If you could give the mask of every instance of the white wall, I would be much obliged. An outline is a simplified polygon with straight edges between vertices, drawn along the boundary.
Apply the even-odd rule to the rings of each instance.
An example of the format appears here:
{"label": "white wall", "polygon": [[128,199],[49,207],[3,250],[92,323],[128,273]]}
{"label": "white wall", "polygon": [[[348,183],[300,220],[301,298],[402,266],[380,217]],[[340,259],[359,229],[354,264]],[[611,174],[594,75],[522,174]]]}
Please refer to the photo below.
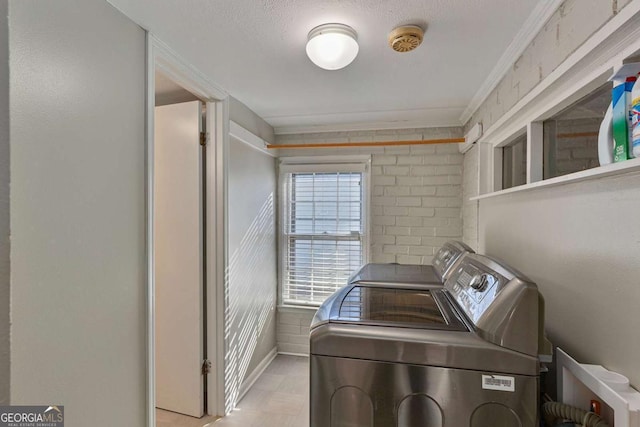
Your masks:
{"label": "white wall", "polygon": [[477,223],[478,215],[478,201],[473,201],[469,198],[479,195],[479,147],[476,143],[464,156],[463,169],[462,204],[463,234],[463,242],[475,250],[477,250],[478,244],[478,227]]}
{"label": "white wall", "polygon": [[382,154],[372,154],[371,249],[371,261],[384,263],[395,262],[402,264],[429,264],[437,250],[448,240],[462,238],[461,204],[462,156],[458,151],[457,144],[442,144],[405,147],[385,147]]}
{"label": "white wall", "polygon": [[480,200],[480,251],[504,260],[532,278],[538,285],[546,301],[547,330],[551,341],[582,362],[600,364],[628,376],[635,387],[640,387],[640,371],[637,364],[640,359],[640,322],[638,273],[640,269],[640,228],[635,226],[635,213],[640,212],[640,175],[610,178]]}
{"label": "white wall", "polygon": [[9,105],[8,23],[7,19],[8,7],[7,0],[0,0],[0,405],[7,405],[9,401],[10,375],[10,318],[9,314],[10,298],[10,253],[9,230]]}
{"label": "white wall", "polygon": [[[547,329],[554,344],[562,347],[582,362],[602,364],[629,377],[636,388],[640,388],[640,373],[637,362],[640,358],[640,342],[637,338],[640,322],[638,275],[638,257],[640,237],[634,223],[634,215],[640,208],[639,175],[627,175],[484,199],[479,202],[479,219],[473,217],[472,209],[465,209],[465,221],[478,221],[479,250],[504,260],[536,281],[546,300]],[[550,73],[572,52],[629,1],[567,0],[553,16],[467,125],[482,121],[486,129],[494,123],[520,99]],[[471,194],[478,181],[465,180],[465,194]],[[478,154],[471,151],[465,155],[465,166]]]}
{"label": "white wall", "polygon": [[11,91],[11,318],[11,404],[65,404],[67,426],[140,426],[145,425],[145,286],[145,32],[102,0],[12,0],[9,4]]}
{"label": "white wall", "polygon": [[288,353],[300,355],[309,355],[310,351],[310,343],[309,338],[311,322],[317,310],[313,308],[291,307],[279,307],[277,315],[277,343],[278,351],[282,353]]}
{"label": "white wall", "polygon": [[226,409],[235,405],[242,383],[276,346],[275,313],[277,297],[277,261],[275,205],[276,185],[275,159],[231,137],[230,143],[228,171],[228,242],[229,266],[227,271],[228,289],[226,301],[226,323],[225,328],[227,332],[225,369],[226,387]]}

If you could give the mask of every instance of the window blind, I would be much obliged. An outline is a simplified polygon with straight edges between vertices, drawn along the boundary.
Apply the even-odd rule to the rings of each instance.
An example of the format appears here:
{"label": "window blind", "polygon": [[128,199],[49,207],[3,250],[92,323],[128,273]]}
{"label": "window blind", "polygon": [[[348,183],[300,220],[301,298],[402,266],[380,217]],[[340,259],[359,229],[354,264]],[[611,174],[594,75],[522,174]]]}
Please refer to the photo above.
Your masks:
{"label": "window blind", "polygon": [[285,241],[282,297],[284,304],[303,304],[318,305],[340,287],[345,285],[349,277],[363,262],[363,237],[364,233],[363,214],[363,173],[350,171],[344,172],[288,172],[284,174],[286,199],[284,217],[284,237]]}

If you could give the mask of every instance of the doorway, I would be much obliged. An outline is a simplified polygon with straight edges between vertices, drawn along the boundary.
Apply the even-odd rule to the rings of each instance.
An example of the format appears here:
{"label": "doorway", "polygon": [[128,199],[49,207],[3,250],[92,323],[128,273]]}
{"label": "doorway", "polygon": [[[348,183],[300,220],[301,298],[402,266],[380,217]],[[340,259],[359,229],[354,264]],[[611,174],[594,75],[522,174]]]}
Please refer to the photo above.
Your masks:
{"label": "doorway", "polygon": [[196,73],[167,47],[149,35],[147,112],[148,116],[147,182],[148,212],[148,427],[186,425],[198,427],[211,423],[225,408],[220,402],[223,397],[223,370],[222,311],[222,272],[220,268],[223,250],[220,203],[224,189],[221,178],[222,152],[218,147],[224,143],[222,134],[226,104],[215,90],[209,90]]}
{"label": "doorway", "polygon": [[[201,419],[208,411],[205,395],[208,370],[206,347],[206,291],[205,246],[206,148],[200,136],[205,134],[205,103],[171,81],[160,72],[156,72],[156,95],[154,141],[154,173],[155,287],[156,326],[155,330],[156,408]],[[157,411],[159,427],[162,418]]]}

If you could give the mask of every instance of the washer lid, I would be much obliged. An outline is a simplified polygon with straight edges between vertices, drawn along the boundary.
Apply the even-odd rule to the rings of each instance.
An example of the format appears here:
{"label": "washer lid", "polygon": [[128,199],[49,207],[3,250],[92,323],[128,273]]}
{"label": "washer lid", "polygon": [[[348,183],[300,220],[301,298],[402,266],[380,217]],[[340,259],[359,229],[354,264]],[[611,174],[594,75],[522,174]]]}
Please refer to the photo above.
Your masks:
{"label": "washer lid", "polygon": [[352,287],[341,300],[335,304],[331,314],[331,322],[357,323],[370,325],[463,331],[467,330],[460,318],[451,307],[440,289],[402,289],[394,287],[366,286],[357,285]]}

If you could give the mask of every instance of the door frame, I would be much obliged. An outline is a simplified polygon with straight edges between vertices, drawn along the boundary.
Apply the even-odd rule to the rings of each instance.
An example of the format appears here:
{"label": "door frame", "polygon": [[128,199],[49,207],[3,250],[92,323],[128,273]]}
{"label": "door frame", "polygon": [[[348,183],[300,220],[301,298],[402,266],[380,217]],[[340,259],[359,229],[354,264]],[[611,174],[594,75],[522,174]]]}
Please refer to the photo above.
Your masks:
{"label": "door frame", "polygon": [[155,104],[155,71],[159,70],[185,89],[207,102],[207,118],[214,123],[215,128],[211,131],[211,123],[207,124],[208,140],[206,154],[207,167],[206,178],[209,191],[207,199],[207,233],[206,237],[207,253],[205,267],[209,273],[205,284],[207,291],[207,354],[213,366],[208,378],[207,402],[210,415],[225,416],[224,371],[224,287],[226,259],[227,223],[227,171],[229,111],[228,93],[209,80],[192,65],[181,57],[152,33],[147,32],[146,39],[147,54],[146,97],[146,169],[146,294],[147,298],[146,315],[147,358],[146,384],[147,406],[147,427],[155,427],[156,396],[155,385],[155,315],[154,202],[154,126]]}

